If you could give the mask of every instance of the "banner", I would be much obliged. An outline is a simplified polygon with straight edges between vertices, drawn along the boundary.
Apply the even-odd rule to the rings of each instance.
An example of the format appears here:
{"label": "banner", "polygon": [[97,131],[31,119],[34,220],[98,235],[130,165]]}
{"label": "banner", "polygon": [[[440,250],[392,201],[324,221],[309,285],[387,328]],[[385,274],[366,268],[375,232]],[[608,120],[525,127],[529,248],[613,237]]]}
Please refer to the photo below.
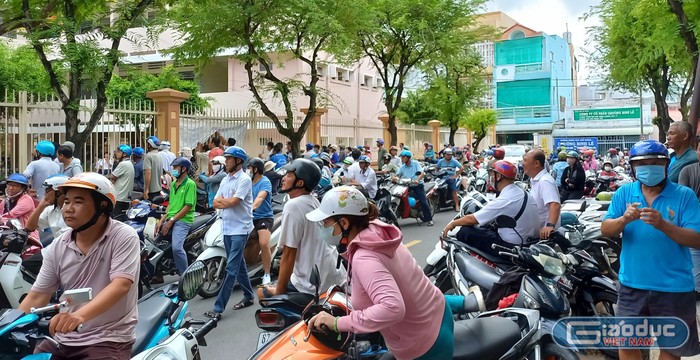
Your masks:
{"label": "banner", "polygon": [[553,149],[556,149],[562,145],[566,147],[567,151],[576,150],[584,147],[595,150],[597,151],[598,141],[597,137],[582,137],[578,138],[554,138],[554,142]]}
{"label": "banner", "polygon": [[573,110],[573,121],[585,121],[608,120],[639,120],[641,117],[641,111],[639,107],[629,107],[625,108],[613,108],[591,109]]}

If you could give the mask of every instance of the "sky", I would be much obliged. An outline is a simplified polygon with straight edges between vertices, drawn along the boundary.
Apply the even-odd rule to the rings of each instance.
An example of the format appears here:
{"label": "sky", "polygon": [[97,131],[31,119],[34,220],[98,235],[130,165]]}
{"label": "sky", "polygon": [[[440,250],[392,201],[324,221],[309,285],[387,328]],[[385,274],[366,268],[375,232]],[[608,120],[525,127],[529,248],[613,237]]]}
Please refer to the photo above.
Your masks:
{"label": "sky", "polygon": [[560,36],[566,31],[567,27],[572,34],[572,41],[575,47],[575,54],[580,64],[578,77],[580,84],[594,82],[600,77],[588,68],[583,50],[594,48],[585,45],[587,36],[586,27],[598,25],[600,21],[596,18],[592,18],[585,21],[581,17],[593,6],[599,4],[601,0],[489,0],[486,4],[486,11],[502,11],[518,22],[536,31],[541,31],[548,34],[556,34]]}

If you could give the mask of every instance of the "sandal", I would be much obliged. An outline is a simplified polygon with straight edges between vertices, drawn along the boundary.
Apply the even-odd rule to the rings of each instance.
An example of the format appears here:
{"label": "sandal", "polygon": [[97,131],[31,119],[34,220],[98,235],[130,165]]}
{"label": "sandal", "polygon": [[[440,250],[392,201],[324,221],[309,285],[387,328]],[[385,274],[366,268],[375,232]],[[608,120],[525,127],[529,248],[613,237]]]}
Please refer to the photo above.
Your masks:
{"label": "sandal", "polygon": [[219,320],[222,318],[222,315],[223,314],[212,311],[208,311],[203,314],[207,318]]}
{"label": "sandal", "polygon": [[252,299],[245,299],[245,298],[233,306],[233,310],[239,310],[253,305],[254,304],[254,300]]}

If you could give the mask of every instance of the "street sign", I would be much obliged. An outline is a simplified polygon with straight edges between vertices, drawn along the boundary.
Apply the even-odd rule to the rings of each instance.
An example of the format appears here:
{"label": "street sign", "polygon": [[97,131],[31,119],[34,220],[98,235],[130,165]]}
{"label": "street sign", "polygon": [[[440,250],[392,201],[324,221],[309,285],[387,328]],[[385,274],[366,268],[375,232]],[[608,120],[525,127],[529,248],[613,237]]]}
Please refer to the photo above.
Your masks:
{"label": "street sign", "polygon": [[554,138],[554,143],[553,150],[563,145],[566,147],[567,151],[574,150],[585,147],[590,149],[597,150],[598,141],[597,137],[582,137],[578,138]]}
{"label": "street sign", "polygon": [[585,121],[608,120],[638,120],[641,116],[641,112],[639,107],[627,107],[623,108],[612,108],[590,109],[573,110],[573,121]]}

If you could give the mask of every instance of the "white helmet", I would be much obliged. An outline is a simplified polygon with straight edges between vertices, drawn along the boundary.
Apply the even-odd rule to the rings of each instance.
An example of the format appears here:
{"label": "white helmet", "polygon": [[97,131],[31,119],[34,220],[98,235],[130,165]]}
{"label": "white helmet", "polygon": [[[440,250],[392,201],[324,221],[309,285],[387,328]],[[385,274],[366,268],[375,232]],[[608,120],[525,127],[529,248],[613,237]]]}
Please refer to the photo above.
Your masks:
{"label": "white helmet", "polygon": [[69,180],[69,177],[63,174],[54,174],[45,180],[42,186],[46,188],[50,188],[56,191],[62,185]]}
{"label": "white helmet", "polygon": [[74,176],[61,185],[58,186],[59,189],[64,190],[71,188],[81,188],[95,191],[106,198],[111,202],[112,207],[116,205],[115,189],[111,181],[102,175],[94,172],[84,172]]}
{"label": "white helmet", "polygon": [[219,155],[220,156],[216,156],[212,159],[212,163],[225,164],[226,160],[227,159],[223,156]]}
{"label": "white helmet", "polygon": [[315,222],[322,221],[332,216],[339,215],[366,216],[369,212],[369,205],[367,200],[363,194],[356,188],[347,186],[341,186],[332,189],[325,194],[319,207],[306,215],[307,220]]}

